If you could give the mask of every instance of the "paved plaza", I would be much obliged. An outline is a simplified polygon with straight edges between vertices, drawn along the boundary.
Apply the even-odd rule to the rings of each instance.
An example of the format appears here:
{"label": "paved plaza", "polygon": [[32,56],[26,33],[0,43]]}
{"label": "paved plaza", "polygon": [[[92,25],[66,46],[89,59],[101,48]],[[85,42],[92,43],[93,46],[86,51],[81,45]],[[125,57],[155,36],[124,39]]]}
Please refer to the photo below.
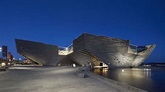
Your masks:
{"label": "paved plaza", "polygon": [[0,92],[124,92],[121,90],[109,85],[106,83],[102,82],[96,78],[89,76],[85,78],[78,77],[77,73],[80,72],[80,69],[76,68],[68,67],[24,67],[18,66],[20,67],[11,67],[9,70],[0,72]]}

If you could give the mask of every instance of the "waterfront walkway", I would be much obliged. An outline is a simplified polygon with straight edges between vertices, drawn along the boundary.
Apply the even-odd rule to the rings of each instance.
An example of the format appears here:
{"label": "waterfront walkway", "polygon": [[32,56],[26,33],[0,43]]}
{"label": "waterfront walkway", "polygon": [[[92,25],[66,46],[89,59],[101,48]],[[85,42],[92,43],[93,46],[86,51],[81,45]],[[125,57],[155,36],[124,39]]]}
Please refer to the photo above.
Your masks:
{"label": "waterfront walkway", "polygon": [[[87,73],[89,77],[83,78],[80,77],[76,74],[81,73],[80,69],[76,68],[66,67],[12,67],[12,68],[5,72],[0,72],[0,92],[125,92],[123,91],[128,92],[128,91],[132,92],[132,90],[123,90],[120,86],[119,88],[115,86],[111,85],[113,83],[107,83],[101,80],[103,80],[102,78],[100,81],[100,78],[90,73]],[[135,92],[138,92],[136,89]]]}

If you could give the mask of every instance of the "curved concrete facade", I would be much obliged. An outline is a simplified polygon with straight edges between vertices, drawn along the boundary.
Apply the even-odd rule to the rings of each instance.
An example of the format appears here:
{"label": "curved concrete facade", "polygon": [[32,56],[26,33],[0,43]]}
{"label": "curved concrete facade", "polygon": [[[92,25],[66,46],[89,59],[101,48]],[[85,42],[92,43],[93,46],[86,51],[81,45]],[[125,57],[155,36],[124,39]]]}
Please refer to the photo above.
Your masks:
{"label": "curved concrete facade", "polygon": [[109,66],[110,67],[134,67],[138,66],[147,59],[147,58],[151,53],[155,47],[157,45],[139,46],[134,46],[130,45],[130,41],[128,40],[124,40],[117,38],[110,38],[103,36],[97,36],[89,34],[82,34],[79,38],[75,39],[73,43],[74,51],[74,52],[86,49],[87,50],[97,57],[103,62]]}
{"label": "curved concrete facade", "polygon": [[111,38],[103,36],[98,36],[84,33],[76,39],[74,40],[72,45],[68,47],[63,47],[63,48],[56,46],[45,44],[37,42],[28,41],[16,39],[16,45],[18,53],[40,64],[45,65],[56,65],[61,63],[62,64],[75,63],[79,65],[87,65],[91,64],[94,65],[98,65],[102,62],[106,64],[111,68],[116,67],[135,67],[139,65],[146,60],[151,53],[155,47],[156,45],[139,46],[131,45],[129,40],[124,40],[117,38]]}

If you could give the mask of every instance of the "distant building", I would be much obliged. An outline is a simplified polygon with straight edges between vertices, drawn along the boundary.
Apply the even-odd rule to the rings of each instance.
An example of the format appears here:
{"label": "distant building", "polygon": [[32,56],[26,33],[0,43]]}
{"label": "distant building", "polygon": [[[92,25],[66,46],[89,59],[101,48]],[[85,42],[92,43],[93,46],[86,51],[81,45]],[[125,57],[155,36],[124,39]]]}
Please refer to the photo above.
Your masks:
{"label": "distant building", "polygon": [[8,51],[7,55],[7,59],[8,61],[12,61],[13,60],[13,56],[10,51],[9,53]]}
{"label": "distant building", "polygon": [[7,58],[7,46],[4,46],[3,44],[2,49],[2,54],[3,58]]}
{"label": "distant building", "polygon": [[24,40],[16,39],[16,42],[17,52],[27,58],[42,65],[63,65],[68,64],[68,65],[73,63],[79,65],[104,65],[99,63],[103,63],[107,65],[111,68],[116,67],[135,67],[139,65],[146,60],[146,59],[151,53],[155,47],[157,45],[151,45],[141,46],[131,45],[129,40],[125,40],[117,38],[108,38],[110,37],[92,35],[92,34],[83,33],[83,34],[73,41],[73,44],[68,47],[59,47],[54,45],[50,45],[38,42],[28,41]]}

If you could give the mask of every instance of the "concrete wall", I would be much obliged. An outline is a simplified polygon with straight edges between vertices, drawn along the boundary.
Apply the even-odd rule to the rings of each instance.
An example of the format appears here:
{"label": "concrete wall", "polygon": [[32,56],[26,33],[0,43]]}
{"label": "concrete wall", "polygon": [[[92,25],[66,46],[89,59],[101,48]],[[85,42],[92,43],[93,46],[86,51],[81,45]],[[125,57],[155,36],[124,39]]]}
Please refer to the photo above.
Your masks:
{"label": "concrete wall", "polygon": [[17,52],[22,55],[40,64],[45,65],[56,65],[60,62],[63,62],[67,64],[69,62],[74,62],[80,65],[86,65],[90,64],[99,65],[99,63],[103,62],[108,65],[111,67],[109,68],[118,67],[132,67],[140,65],[149,56],[155,47],[155,45],[142,46],[145,48],[141,48],[138,51],[136,45],[135,48],[131,47],[130,46],[130,41],[128,40],[124,40],[117,38],[111,38],[103,36],[98,36],[84,33],[72,42],[74,44],[69,47],[63,49],[65,50],[60,50],[57,46],[45,44],[37,42],[28,41],[16,39],[16,42]]}
{"label": "concrete wall", "polygon": [[29,41],[16,39],[15,41],[16,41],[17,52],[27,58],[42,65],[54,65],[56,64],[58,59],[59,59],[58,54],[58,47],[53,45],[44,44],[42,43]]}
{"label": "concrete wall", "polygon": [[100,59],[100,61],[104,62],[105,63],[111,67],[131,67],[140,65],[150,54],[154,48],[155,47],[154,45],[148,46],[149,47],[145,50],[141,52],[135,52],[131,51],[130,44],[129,40],[124,40],[116,38],[111,38],[103,36],[97,36],[89,34],[82,34],[81,36],[73,41],[74,52],[80,51],[84,49],[89,51],[89,52],[95,56]]}
{"label": "concrete wall", "polygon": [[[84,34],[79,37],[79,38],[74,40],[73,45],[74,43],[73,47],[74,45],[74,51],[77,51],[83,49],[86,49],[97,57],[100,58],[101,61],[107,64],[112,63],[110,64],[114,65],[117,63],[115,62],[120,62],[119,58],[117,57],[121,56],[120,57],[124,55],[121,55],[127,53],[128,49],[129,42],[128,40],[124,40],[118,39],[110,38],[103,36],[97,36],[88,34]],[[77,49],[77,48],[81,48],[81,49]],[[79,42],[80,41],[82,42]]]}

